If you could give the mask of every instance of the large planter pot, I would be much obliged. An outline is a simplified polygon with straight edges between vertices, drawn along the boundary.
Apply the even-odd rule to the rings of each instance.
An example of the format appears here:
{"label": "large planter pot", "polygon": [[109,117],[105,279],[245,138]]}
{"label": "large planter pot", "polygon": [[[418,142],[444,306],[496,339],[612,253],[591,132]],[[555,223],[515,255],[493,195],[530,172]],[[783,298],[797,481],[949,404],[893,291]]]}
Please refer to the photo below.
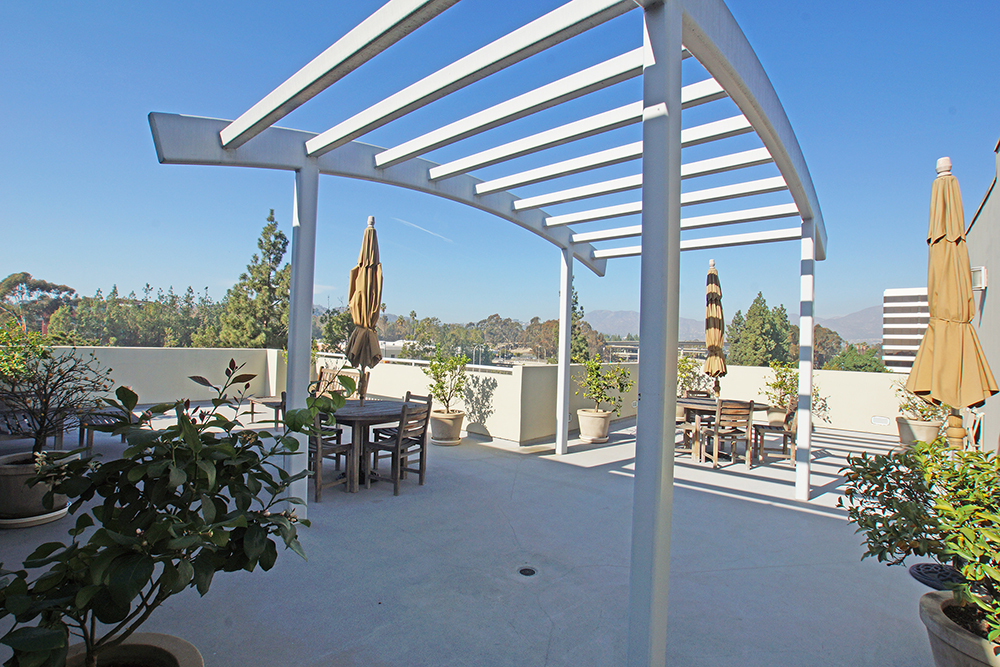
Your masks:
{"label": "large planter pot", "polygon": [[609,411],[590,409],[580,409],[577,411],[580,428],[580,439],[588,443],[602,443],[607,442],[608,438],[609,428],[612,413]]}
{"label": "large planter pot", "polygon": [[933,442],[937,437],[943,422],[941,421],[926,421],[914,420],[902,417],[897,417],[896,419],[900,442],[903,447],[907,447],[911,446],[917,442]]}
{"label": "large planter pot", "polygon": [[439,410],[432,410],[431,415],[430,427],[431,431],[431,443],[440,446],[454,446],[461,443],[461,431],[465,413],[461,411],[454,411],[446,412]]}
{"label": "large planter pot", "polygon": [[[204,667],[204,660],[196,647],[184,640],[173,636],[155,633],[133,633],[120,645],[103,651],[99,656],[97,667]],[[66,667],[83,667],[86,657],[84,643],[69,646]]]}
{"label": "large planter pot", "polygon": [[26,480],[35,475],[34,456],[31,451],[0,456],[0,528],[25,527],[38,525],[56,520],[67,514],[66,497],[56,496],[51,510],[44,507],[42,500],[49,487],[41,483],[29,488]]}
{"label": "large planter pot", "polygon": [[975,635],[955,623],[944,613],[943,609],[954,604],[952,591],[934,591],[921,596],[919,608],[920,618],[926,627],[936,667],[1000,667],[1000,656],[995,655],[998,645]]}

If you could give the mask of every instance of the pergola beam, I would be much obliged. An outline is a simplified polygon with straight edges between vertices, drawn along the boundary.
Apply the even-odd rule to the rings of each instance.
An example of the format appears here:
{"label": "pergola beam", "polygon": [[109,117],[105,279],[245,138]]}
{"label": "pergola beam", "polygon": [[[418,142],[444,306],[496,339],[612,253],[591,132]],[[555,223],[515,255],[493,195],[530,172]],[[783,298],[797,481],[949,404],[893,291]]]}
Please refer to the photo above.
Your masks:
{"label": "pergola beam", "polygon": [[[491,165],[578,140],[638,123],[642,120],[642,102],[635,102],[611,110],[532,135],[443,164],[433,170],[429,178],[436,180]],[[687,108],[713,101],[726,96],[725,92],[712,78],[683,87],[682,92],[682,107]]]}
{"label": "pergola beam", "polygon": [[[800,227],[783,229],[695,239],[682,240],[680,244],[680,251],[687,251],[789,241],[802,240],[802,231]],[[627,247],[595,250],[592,254],[592,259],[610,259],[641,256],[642,246],[629,246]]]}
{"label": "pergola beam", "polygon": [[221,131],[220,136],[223,147],[233,149],[238,148],[267,128],[348,74],[457,2],[459,0],[391,0],[284,82]]}
{"label": "pergola beam", "polygon": [[641,141],[578,157],[481,183],[476,188],[477,195],[523,186],[637,159],[642,156],[642,142]]}
{"label": "pergola beam", "polygon": [[686,206],[721,201],[729,199],[776,192],[787,190],[787,186],[783,178],[779,176],[734,184],[685,193],[681,194],[681,205]]}
{"label": "pergola beam", "polygon": [[515,211],[519,211],[599,196],[642,188],[642,174],[637,174],[629,176],[550,193],[533,197],[516,200],[513,205]]}
{"label": "pergola beam", "polygon": [[310,156],[317,157],[421,107],[635,8],[634,0],[572,0],[566,4],[523,26],[358,113],[307,142],[306,149]]}
{"label": "pergola beam", "polygon": [[376,166],[383,167],[391,166],[407,159],[439,148],[554,106],[640,75],[642,71],[642,56],[641,49],[634,50],[493,106],[382,152],[376,156]]}

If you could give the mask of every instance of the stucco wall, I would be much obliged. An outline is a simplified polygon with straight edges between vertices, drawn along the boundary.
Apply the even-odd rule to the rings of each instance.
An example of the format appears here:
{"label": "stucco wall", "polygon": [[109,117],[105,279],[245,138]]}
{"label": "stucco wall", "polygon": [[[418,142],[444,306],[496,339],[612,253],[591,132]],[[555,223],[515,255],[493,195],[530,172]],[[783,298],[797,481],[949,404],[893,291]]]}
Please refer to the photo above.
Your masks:
{"label": "stucco wall", "polygon": [[[284,389],[284,355],[278,350],[214,348],[152,348],[130,347],[77,347],[78,354],[86,356],[92,352],[102,365],[112,369],[111,376],[116,386],[128,385],[137,393],[141,404],[168,402],[180,399],[207,400],[216,396],[213,391],[190,380],[188,376],[201,375],[219,386],[225,379],[225,371],[231,358],[238,364],[247,363],[241,372],[257,375],[251,382],[250,393],[257,396],[274,396]],[[64,351],[72,348],[56,348]]]}
{"label": "stucco wall", "polygon": [[[1000,378],[1000,185],[996,185],[983,204],[982,208],[967,234],[967,241],[971,266],[986,266],[988,284],[985,290],[975,292],[977,312],[973,322],[985,354],[995,377]],[[988,399],[983,409],[984,414],[982,446],[989,451],[997,451],[1000,447],[1000,394]],[[965,202],[965,210],[972,216],[982,199],[980,194],[976,198]],[[997,173],[1000,174],[1000,153],[997,157]]]}

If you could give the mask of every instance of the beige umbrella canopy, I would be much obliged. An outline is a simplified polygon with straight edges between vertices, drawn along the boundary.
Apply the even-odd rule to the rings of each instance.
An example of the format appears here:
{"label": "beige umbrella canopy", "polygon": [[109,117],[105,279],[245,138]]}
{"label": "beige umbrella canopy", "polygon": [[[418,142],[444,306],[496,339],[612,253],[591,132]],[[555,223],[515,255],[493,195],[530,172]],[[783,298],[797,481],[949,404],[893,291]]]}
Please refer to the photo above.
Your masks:
{"label": "beige umbrella canopy", "polygon": [[964,216],[958,180],[951,174],[950,158],[940,158],[937,164],[938,175],[932,186],[931,203],[927,241],[929,245],[928,284],[929,323],[906,384],[907,389],[933,404],[946,404],[953,408],[949,422],[948,437],[953,445],[960,446],[964,435],[958,408],[981,406],[988,397],[999,392],[972,323],[975,307],[972,290],[970,265],[965,238]]}
{"label": "beige umbrella canopy", "polygon": [[708,375],[715,378],[714,390],[717,398],[720,393],[720,387],[719,378],[727,374],[725,355],[723,350],[724,330],[725,325],[722,307],[722,290],[713,258],[709,263],[706,292],[706,314],[705,337],[708,353],[703,370]]}
{"label": "beige umbrella canopy", "polygon": [[353,367],[358,368],[360,372],[358,391],[359,400],[363,403],[367,386],[365,370],[379,363],[382,358],[375,326],[380,312],[382,288],[382,274],[374,217],[369,216],[363,238],[357,266],[350,271],[349,306],[355,328],[348,339],[346,356]]}

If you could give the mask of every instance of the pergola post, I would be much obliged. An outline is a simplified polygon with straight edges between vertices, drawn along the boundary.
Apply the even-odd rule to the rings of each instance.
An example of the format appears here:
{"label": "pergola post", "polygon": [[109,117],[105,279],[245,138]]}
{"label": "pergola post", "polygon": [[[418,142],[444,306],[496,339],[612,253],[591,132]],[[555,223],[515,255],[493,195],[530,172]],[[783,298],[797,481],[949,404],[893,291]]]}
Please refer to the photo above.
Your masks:
{"label": "pergola post", "polygon": [[569,416],[569,399],[572,311],[573,255],[573,245],[561,249],[558,360],[556,416],[556,431],[555,454],[560,455],[566,454],[568,450]]}
{"label": "pergola post", "polygon": [[799,343],[799,376],[797,428],[795,459],[795,499],[807,502],[810,498],[812,414],[811,409],[813,378],[814,336],[814,274],[815,256],[814,223],[812,219],[802,219],[801,257]]}
{"label": "pergola post", "polygon": [[627,659],[629,667],[661,667],[666,664],[668,586],[673,478],[675,399],[679,297],[680,220],[682,11],[676,0],[667,0],[644,9],[645,34],[643,86],[642,233],[640,287],[640,344],[642,364],[638,378],[639,405],[637,419],[630,583],[629,629]]}
{"label": "pergola post", "polygon": [[[315,259],[319,172],[316,161],[311,159],[302,167],[296,171],[292,222],[290,298],[288,324],[289,328],[286,391],[286,409],[305,408],[310,378],[312,317]],[[302,454],[286,457],[284,469],[291,474],[297,474],[307,467],[307,458],[305,454],[307,443],[306,436],[297,435]],[[292,484],[290,495],[304,499],[308,497],[308,478]],[[298,511],[305,513],[304,507]]]}

